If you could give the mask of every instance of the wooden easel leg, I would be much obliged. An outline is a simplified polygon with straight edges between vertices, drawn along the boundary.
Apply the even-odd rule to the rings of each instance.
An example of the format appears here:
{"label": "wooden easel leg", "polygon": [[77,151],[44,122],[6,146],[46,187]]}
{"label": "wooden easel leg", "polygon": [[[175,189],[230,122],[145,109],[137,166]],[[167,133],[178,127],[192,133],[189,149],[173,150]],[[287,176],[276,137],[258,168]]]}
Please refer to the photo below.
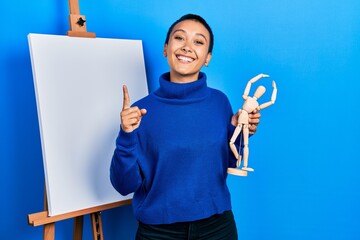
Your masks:
{"label": "wooden easel leg", "polygon": [[43,228],[43,239],[46,240],[54,240],[55,238],[55,223],[48,223],[50,224],[45,224]]}
{"label": "wooden easel leg", "polygon": [[[46,240],[54,240],[55,238],[55,223],[48,223],[50,224],[45,224],[43,227],[43,239]],[[46,190],[46,186],[44,186],[44,210],[48,211],[48,206]]]}
{"label": "wooden easel leg", "polygon": [[83,230],[83,221],[84,217],[83,216],[79,216],[74,218],[74,232],[73,239],[76,240],[82,240]]}
{"label": "wooden easel leg", "polygon": [[101,213],[102,212],[91,213],[91,218],[93,234],[93,240],[104,240],[102,228]]}

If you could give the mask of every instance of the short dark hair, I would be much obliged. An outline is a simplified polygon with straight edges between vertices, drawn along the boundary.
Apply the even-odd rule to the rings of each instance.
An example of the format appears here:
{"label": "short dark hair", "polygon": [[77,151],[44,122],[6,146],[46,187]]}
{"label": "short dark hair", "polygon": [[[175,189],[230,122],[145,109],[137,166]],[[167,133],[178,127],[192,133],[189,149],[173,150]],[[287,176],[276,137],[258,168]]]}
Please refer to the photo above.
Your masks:
{"label": "short dark hair", "polygon": [[214,41],[214,36],[212,31],[209,25],[208,24],[201,16],[193,14],[186,14],[172,24],[169,29],[166,37],[165,44],[168,44],[170,36],[171,33],[175,25],[179,23],[180,22],[187,20],[191,20],[196,21],[202,24],[208,31],[210,36],[209,47],[208,52],[211,53],[213,49]]}

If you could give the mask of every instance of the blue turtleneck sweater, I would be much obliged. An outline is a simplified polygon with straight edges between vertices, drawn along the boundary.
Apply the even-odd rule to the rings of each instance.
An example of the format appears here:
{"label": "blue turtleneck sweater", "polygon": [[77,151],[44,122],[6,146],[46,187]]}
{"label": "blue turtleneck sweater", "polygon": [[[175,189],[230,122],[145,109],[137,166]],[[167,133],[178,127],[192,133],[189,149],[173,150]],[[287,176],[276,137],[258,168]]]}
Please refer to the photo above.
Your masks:
{"label": "blue turtleneck sweater", "polygon": [[147,114],[143,117],[139,128],[130,133],[120,130],[110,168],[110,177],[112,184],[117,191],[123,195],[134,192],[133,201],[133,207],[136,219],[147,224],[167,224],[177,222],[192,221],[202,219],[231,209],[230,195],[226,182],[228,166],[235,167],[236,160],[231,153],[228,144],[235,127],[231,125],[232,110],[228,99],[222,92],[208,87],[206,81],[206,75],[201,72],[197,81],[184,84],[169,82],[170,75],[167,73],[160,76],[160,88],[132,105],[147,109]]}

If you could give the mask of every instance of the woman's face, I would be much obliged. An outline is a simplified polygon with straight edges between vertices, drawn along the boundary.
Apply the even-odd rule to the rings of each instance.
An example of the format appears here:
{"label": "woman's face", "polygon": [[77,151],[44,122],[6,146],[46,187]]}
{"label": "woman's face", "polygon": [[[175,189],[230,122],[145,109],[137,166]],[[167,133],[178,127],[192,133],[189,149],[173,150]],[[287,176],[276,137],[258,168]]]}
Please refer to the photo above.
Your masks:
{"label": "woman's face", "polygon": [[211,53],[208,52],[210,39],[210,35],[207,29],[199,22],[191,20],[185,20],[175,25],[170,35],[169,41],[164,47],[164,55],[167,56],[169,67],[170,65],[170,76],[172,82],[185,83],[195,81],[198,79],[199,72],[203,65],[209,64],[211,57]]}

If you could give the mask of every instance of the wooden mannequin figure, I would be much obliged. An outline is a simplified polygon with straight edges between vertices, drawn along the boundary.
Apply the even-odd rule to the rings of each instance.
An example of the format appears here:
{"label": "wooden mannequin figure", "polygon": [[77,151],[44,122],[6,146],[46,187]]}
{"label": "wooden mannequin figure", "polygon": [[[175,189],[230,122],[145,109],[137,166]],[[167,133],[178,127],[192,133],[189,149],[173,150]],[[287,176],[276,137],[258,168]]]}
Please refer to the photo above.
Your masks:
{"label": "wooden mannequin figure", "polygon": [[[276,99],[277,91],[276,85],[275,81],[272,81],[273,93],[272,91],[271,101],[264,103],[260,105],[257,101],[265,92],[266,90],[264,86],[259,86],[256,90],[253,97],[248,96],[252,84],[264,77],[269,77],[269,75],[264,74],[260,74],[249,80],[244,91],[243,98],[245,101],[242,107],[239,111],[238,124],[234,132],[229,144],[231,149],[237,160],[236,164],[237,168],[228,168],[228,173],[240,176],[246,176],[248,171],[254,171],[254,169],[248,167],[248,160],[249,150],[248,146],[249,132],[249,127],[248,129],[249,121],[248,114],[255,110],[260,110],[270,106],[274,104]],[[237,138],[242,131],[243,135],[243,156],[238,152],[234,143]],[[241,163],[242,157],[244,161],[243,166],[240,170],[239,168]]]}

